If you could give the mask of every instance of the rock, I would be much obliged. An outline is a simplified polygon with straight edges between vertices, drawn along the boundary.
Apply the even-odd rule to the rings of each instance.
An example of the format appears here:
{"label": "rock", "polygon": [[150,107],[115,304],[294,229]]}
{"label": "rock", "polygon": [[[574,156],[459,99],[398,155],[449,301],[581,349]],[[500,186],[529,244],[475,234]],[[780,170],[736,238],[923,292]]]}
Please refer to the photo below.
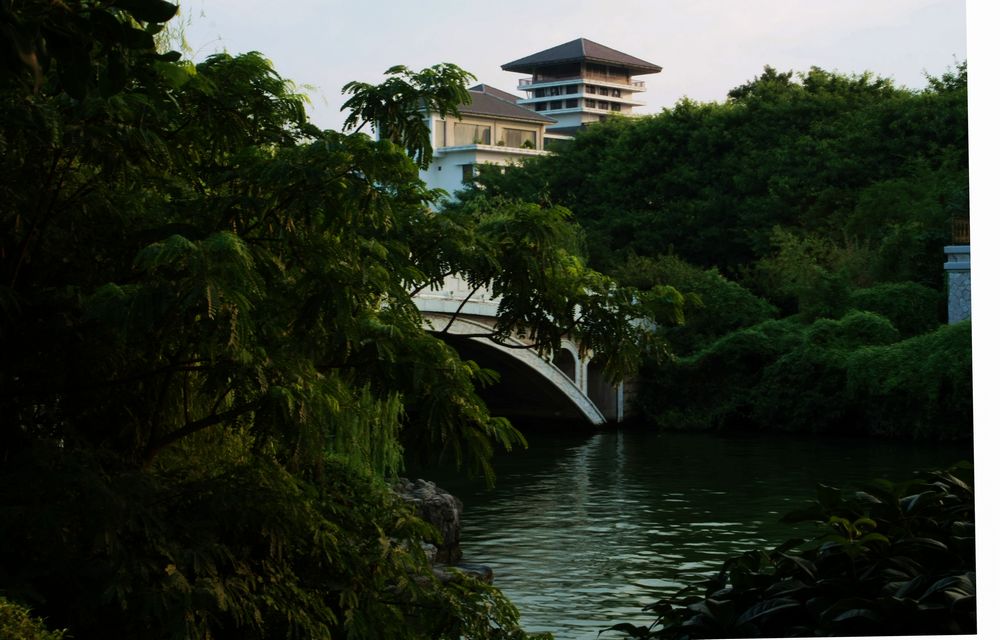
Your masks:
{"label": "rock", "polygon": [[453,570],[456,570],[467,576],[477,579],[487,584],[492,584],[494,577],[492,569],[487,565],[463,563],[460,563],[446,567],[437,566],[433,567],[433,573],[437,579],[443,583],[449,582],[454,578]]}
{"label": "rock", "polygon": [[411,481],[401,477],[392,489],[408,503],[412,505],[416,514],[435,528],[441,535],[442,543],[435,544],[436,552],[431,561],[438,563],[451,564],[459,562],[463,556],[460,547],[460,518],[463,507],[461,501],[431,482],[419,479]]}

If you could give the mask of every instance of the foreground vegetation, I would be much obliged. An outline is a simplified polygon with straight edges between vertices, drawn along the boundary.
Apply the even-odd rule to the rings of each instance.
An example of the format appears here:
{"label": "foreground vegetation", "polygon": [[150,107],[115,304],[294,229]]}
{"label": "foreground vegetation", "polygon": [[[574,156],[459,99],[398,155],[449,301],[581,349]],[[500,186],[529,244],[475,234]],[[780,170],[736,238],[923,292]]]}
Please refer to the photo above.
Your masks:
{"label": "foreground vegetation", "polygon": [[976,634],[974,511],[971,467],[966,465],[947,471],[927,472],[903,482],[876,481],[851,493],[820,484],[816,499],[808,507],[786,515],[785,522],[815,522],[820,533],[811,541],[792,539],[772,550],[755,550],[727,560],[715,577],[647,607],[658,617],[649,627],[624,622],[612,628],[633,638],[662,639]]}
{"label": "foreground vegetation", "polygon": [[399,470],[402,450],[442,458],[489,477],[491,449],[525,444],[510,422],[491,415],[475,390],[493,379],[425,329],[410,296],[454,273],[505,296],[498,329],[530,335],[545,353],[567,332],[607,357],[612,375],[634,370],[638,353],[635,296],[586,266],[574,251],[580,234],[563,209],[518,203],[435,215],[430,207],[438,197],[417,179],[427,134],[418,109],[426,102],[452,112],[466,96],[467,73],[449,64],[417,72],[394,67],[383,85],[349,84],[349,121],[379,125],[388,139],[318,130],[304,116],[304,99],[257,53],[213,56],[196,65],[154,43],[177,7],[161,0],[32,1],[0,4],[4,65],[0,70],[0,227],[0,589],[0,598],[76,638],[518,638],[517,611],[495,588],[469,579],[435,580],[419,543],[434,536],[388,489],[385,480]]}

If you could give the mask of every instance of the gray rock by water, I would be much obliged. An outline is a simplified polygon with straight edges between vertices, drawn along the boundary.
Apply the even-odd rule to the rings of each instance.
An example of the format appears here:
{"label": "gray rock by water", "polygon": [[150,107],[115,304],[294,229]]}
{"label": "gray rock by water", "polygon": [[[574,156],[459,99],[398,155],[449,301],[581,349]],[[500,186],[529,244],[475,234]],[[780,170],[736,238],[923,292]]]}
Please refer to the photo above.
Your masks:
{"label": "gray rock by water", "polygon": [[462,557],[460,545],[460,518],[463,507],[460,500],[429,481],[418,479],[412,481],[401,477],[394,487],[394,491],[408,503],[412,505],[416,514],[434,527],[441,534],[442,542],[435,545],[437,551],[431,561],[438,563],[451,564],[459,562]]}

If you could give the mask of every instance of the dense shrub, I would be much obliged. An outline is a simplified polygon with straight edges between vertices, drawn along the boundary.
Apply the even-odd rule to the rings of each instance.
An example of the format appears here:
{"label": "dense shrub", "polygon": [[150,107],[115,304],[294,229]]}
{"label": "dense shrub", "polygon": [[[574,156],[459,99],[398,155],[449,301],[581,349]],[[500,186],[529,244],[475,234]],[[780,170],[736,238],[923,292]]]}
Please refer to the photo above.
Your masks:
{"label": "dense shrub", "polygon": [[809,543],[792,539],[772,550],[754,550],[726,561],[716,576],[646,607],[658,616],[651,626],[622,623],[612,628],[633,638],[660,639],[906,635],[976,633],[976,577],[974,531],[974,501],[971,466],[962,464],[949,472],[934,471],[897,484],[880,480],[847,495],[832,486],[819,485],[816,500],[806,508],[785,517],[786,522],[815,522],[820,534]]}
{"label": "dense shrub", "polygon": [[939,328],[934,332],[899,341],[899,332],[882,315],[854,310],[838,320],[821,319],[807,326],[792,318],[767,322],[728,334],[691,356],[683,357],[648,373],[648,383],[641,396],[641,408],[656,424],[673,429],[742,429],[865,434],[925,439],[963,439],[972,437],[971,329],[968,322]]}
{"label": "dense shrub", "polygon": [[0,596],[0,638],[7,640],[61,640],[66,637],[64,631],[49,631],[42,620],[32,617],[29,610]]}
{"label": "dense shrub", "polygon": [[971,320],[951,325],[944,325],[934,332],[911,338],[892,345],[865,347],[850,354],[847,364],[848,389],[853,401],[864,408],[867,431],[878,435],[908,436],[945,439],[969,438],[972,434],[972,343]]}
{"label": "dense shrub", "polygon": [[640,403],[642,410],[659,425],[673,429],[745,428],[751,415],[754,393],[764,369],[804,340],[803,325],[794,320],[772,320],[730,333],[691,356],[681,358],[647,372],[649,382],[643,388]]}
{"label": "dense shrub", "polygon": [[846,370],[842,353],[836,350],[819,349],[804,346],[782,356],[762,372],[758,383],[751,393],[753,422],[761,428],[794,432],[820,433],[833,432],[855,432],[859,426],[855,420],[856,408],[845,401]]}
{"label": "dense shrub", "polygon": [[850,349],[862,346],[891,344],[899,340],[900,334],[889,320],[878,314],[860,311],[854,311],[837,320],[821,319],[813,323],[806,332],[807,344],[812,347],[830,349]]}
{"label": "dense shrub", "polygon": [[882,283],[869,288],[853,290],[850,295],[849,305],[855,309],[871,311],[889,319],[903,337],[909,337],[933,330],[940,325],[939,311],[942,301],[942,294],[935,290],[914,282]]}
{"label": "dense shrub", "polygon": [[853,311],[840,320],[822,319],[816,321],[805,330],[805,341],[767,367],[763,372],[753,394],[753,416],[755,423],[765,428],[797,432],[855,432],[864,428],[863,409],[852,403],[847,395],[847,354],[859,346],[888,344],[897,341],[900,336],[888,320],[872,313]]}
{"label": "dense shrub", "polygon": [[[42,611],[53,626],[71,628],[72,638],[240,638],[495,638],[516,621],[517,611],[491,586],[458,578],[446,584],[434,579],[419,541],[435,535],[379,478],[365,477],[331,460],[315,472],[312,483],[299,479],[262,454],[201,440],[202,456],[145,470],[117,469],[114,460],[79,452],[71,459],[53,448],[39,447],[0,470],[0,521],[21,525],[0,527],[0,560],[6,593]],[[524,637],[517,629],[509,637]]]}
{"label": "dense shrub", "polygon": [[672,254],[653,257],[631,256],[611,274],[622,284],[645,290],[660,284],[669,284],[689,297],[684,310],[684,324],[679,326],[662,326],[661,332],[677,355],[689,355],[725,334],[775,317],[777,310],[768,302],[756,296],[741,285],[726,278],[716,269],[701,269]]}

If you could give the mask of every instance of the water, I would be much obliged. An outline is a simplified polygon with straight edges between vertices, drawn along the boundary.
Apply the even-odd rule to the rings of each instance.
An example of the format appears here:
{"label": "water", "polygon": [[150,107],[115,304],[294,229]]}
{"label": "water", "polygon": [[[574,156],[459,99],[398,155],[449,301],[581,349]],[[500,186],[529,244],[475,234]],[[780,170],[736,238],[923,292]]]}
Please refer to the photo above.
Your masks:
{"label": "water", "polygon": [[754,547],[771,546],[788,538],[808,535],[812,529],[794,529],[777,521],[782,515],[814,496],[816,482],[841,486],[878,477],[900,481],[917,469],[944,467],[972,455],[961,447],[863,440],[785,436],[726,437],[712,434],[686,434],[609,430],[595,432],[582,428],[577,433],[527,433],[531,448],[496,458],[497,484],[491,492],[481,483],[449,472],[420,470],[420,475],[436,481],[464,502],[462,541],[465,561],[492,566],[496,584],[519,607],[526,630],[552,632],[559,640],[597,638],[598,632],[617,622],[652,623],[641,607],[715,572],[724,559]]}

